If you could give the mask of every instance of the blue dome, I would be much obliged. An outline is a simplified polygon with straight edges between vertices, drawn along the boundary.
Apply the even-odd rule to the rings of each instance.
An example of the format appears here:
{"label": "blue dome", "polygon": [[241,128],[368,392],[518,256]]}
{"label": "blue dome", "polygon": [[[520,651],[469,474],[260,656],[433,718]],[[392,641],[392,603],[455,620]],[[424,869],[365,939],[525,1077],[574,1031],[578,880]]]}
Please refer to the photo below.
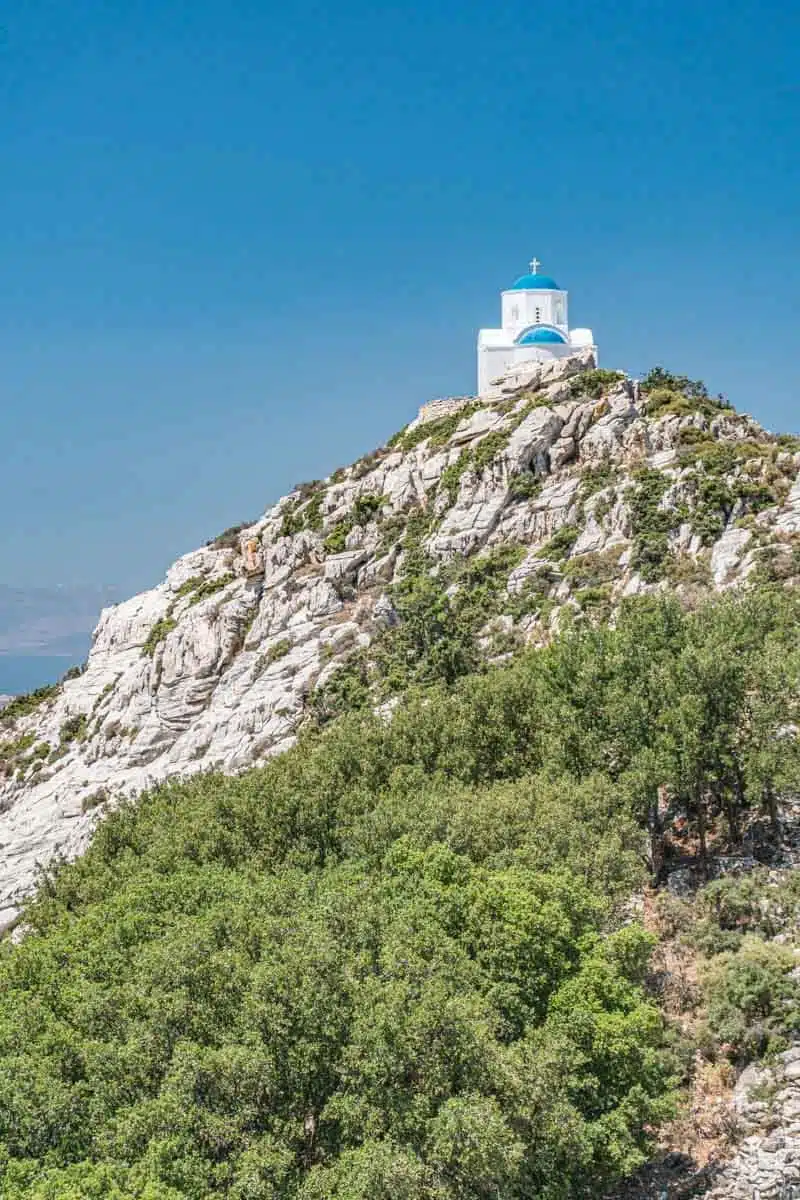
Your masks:
{"label": "blue dome", "polygon": [[542,274],[527,274],[517,279],[509,290],[560,290],[558,285],[553,278]]}
{"label": "blue dome", "polygon": [[526,345],[540,343],[556,343],[565,344],[566,340],[560,333],[553,329],[544,327],[537,327],[526,332],[518,341],[517,345]]}

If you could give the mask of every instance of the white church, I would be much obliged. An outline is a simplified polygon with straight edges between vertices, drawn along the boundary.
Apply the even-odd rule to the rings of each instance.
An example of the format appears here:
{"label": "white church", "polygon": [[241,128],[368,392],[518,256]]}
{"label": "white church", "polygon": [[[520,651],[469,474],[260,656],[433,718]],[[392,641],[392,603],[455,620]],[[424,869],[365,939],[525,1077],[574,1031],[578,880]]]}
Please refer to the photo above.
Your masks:
{"label": "white church", "polygon": [[597,352],[591,329],[568,329],[568,293],[560,288],[552,277],[539,273],[540,263],[535,257],[530,264],[530,272],[517,279],[510,288],[501,293],[501,329],[481,329],[478,338],[478,393],[482,393],[508,368],[529,360],[544,361],[567,356],[579,349],[593,348],[596,357]]}

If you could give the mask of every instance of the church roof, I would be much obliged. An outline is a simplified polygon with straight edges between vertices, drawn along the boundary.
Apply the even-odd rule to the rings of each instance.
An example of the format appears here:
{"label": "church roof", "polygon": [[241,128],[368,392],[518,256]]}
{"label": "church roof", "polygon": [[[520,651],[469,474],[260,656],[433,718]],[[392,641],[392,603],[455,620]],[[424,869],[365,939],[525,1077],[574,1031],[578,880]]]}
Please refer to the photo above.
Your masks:
{"label": "church roof", "polygon": [[566,340],[563,335],[553,329],[545,327],[537,327],[527,331],[518,341],[517,345],[525,345],[539,343],[559,343],[564,344]]}
{"label": "church roof", "polygon": [[542,274],[537,273],[535,274],[527,274],[520,277],[514,282],[510,290],[560,290],[558,285],[552,277]]}

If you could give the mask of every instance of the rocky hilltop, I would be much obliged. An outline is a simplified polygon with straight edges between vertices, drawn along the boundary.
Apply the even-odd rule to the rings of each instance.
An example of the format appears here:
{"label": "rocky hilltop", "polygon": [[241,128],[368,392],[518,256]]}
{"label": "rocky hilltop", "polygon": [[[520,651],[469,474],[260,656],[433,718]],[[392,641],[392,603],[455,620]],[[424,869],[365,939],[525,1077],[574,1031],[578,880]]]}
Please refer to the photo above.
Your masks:
{"label": "rocky hilltop", "polygon": [[289,747],[303,721],[335,708],[336,678],[372,688],[377,703],[390,700],[398,659],[381,658],[380,649],[404,621],[403,595],[416,575],[430,579],[459,610],[475,653],[492,661],[526,641],[541,640],[564,618],[588,620],[608,614],[623,597],[669,586],[688,596],[755,578],[792,579],[800,570],[800,441],[768,432],[692,382],[657,370],[640,382],[614,371],[599,371],[587,354],[544,365],[530,364],[498,381],[487,395],[430,407],[387,445],[326,479],[299,486],[250,525],[229,531],[176,561],[158,587],[103,611],[85,668],[59,686],[12,702],[2,717],[0,924],[10,925],[41,864],[80,852],[107,806],[171,776],[216,768],[235,773]]}

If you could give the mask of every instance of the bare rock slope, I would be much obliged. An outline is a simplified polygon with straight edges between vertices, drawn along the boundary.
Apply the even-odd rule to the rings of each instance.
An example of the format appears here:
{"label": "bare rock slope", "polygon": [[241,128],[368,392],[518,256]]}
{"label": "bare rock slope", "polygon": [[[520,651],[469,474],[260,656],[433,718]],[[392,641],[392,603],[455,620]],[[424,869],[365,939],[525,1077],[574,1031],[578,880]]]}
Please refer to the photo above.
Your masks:
{"label": "bare rock slope", "polygon": [[480,630],[479,644],[488,658],[546,635],[567,607],[584,620],[608,611],[623,597],[653,588],[725,588],[755,577],[792,578],[800,569],[800,443],[774,435],[683,381],[650,379],[644,387],[617,372],[595,371],[590,356],[580,355],[544,366],[531,365],[499,381],[489,394],[424,414],[381,449],[325,480],[301,486],[267,510],[259,520],[177,560],[158,587],[103,611],[85,669],[40,699],[8,708],[0,727],[0,927],[10,924],[41,863],[81,852],[106,806],[167,778],[214,768],[233,773],[289,747],[314,695],[355,650],[370,646],[397,618],[391,594],[415,550],[427,554],[427,567],[459,587],[451,565],[505,551],[509,566],[500,597]]}

